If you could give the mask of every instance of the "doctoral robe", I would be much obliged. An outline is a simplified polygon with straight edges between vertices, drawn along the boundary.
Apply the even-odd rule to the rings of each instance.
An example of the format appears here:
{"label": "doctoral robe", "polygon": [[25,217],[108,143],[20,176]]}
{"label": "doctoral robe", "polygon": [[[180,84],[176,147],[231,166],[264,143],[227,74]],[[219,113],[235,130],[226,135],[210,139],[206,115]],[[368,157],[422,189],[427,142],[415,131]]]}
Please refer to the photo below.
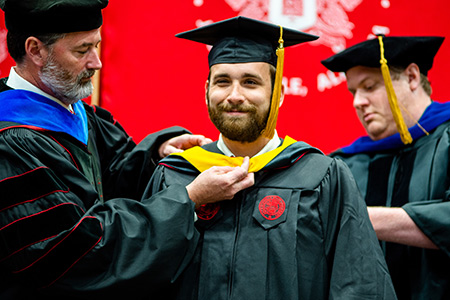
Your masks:
{"label": "doctoral robe", "polygon": [[[375,234],[368,218],[366,207],[347,166],[340,161],[325,156],[318,150],[302,142],[285,143],[293,140],[287,137],[282,146],[263,155],[269,157],[262,167],[253,170],[253,161],[257,156],[250,160],[250,170],[255,172],[255,184],[235,195],[233,199],[203,206],[197,212],[199,220],[195,224],[201,235],[199,244],[193,260],[181,277],[176,281],[172,290],[177,292],[173,299],[244,299],[248,300],[279,299],[287,300],[294,299],[396,299],[384,259]],[[199,172],[198,165],[206,169],[209,158],[214,161],[226,160],[217,147],[217,142],[204,146],[204,150],[189,156],[191,149],[180,155],[171,155],[161,161],[152,178],[149,193],[163,191],[174,185],[185,185],[192,181]],[[277,150],[278,154],[270,155]]]}
{"label": "doctoral robe", "polygon": [[331,156],[342,159],[349,167],[354,176],[368,206],[402,207],[424,233],[438,246],[440,250],[431,250],[385,242],[381,243],[395,288],[399,299],[417,300],[440,299],[450,299],[450,187],[450,103],[440,103],[434,102],[425,111],[419,122],[429,133],[427,136],[417,125],[409,129],[414,139],[411,145],[403,145],[398,134],[379,141],[372,141],[367,137],[362,137],[349,146],[332,153]]}
{"label": "doctoral robe", "polygon": [[194,226],[194,204],[188,197],[185,186],[177,185],[154,196],[141,197],[157,163],[159,145],[169,138],[188,131],[181,128],[172,128],[150,135],[137,145],[133,141],[106,110],[79,102],[74,105],[74,114],[51,100],[29,91],[9,90],[3,83],[0,97],[0,299],[90,299],[126,297],[149,299],[172,280],[189,260],[195,248],[198,236]]}

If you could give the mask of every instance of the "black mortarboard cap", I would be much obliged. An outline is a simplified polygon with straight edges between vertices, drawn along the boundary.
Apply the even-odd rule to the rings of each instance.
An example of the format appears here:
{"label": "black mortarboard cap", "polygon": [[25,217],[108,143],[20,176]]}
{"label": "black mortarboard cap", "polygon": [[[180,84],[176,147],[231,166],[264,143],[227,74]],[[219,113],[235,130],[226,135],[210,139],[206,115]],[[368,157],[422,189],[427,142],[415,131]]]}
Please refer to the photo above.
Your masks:
{"label": "black mortarboard cap", "polygon": [[[177,34],[176,37],[182,38],[213,46],[208,56],[210,68],[213,64],[223,63],[266,62],[276,66],[277,59],[276,50],[279,44],[280,32],[280,26],[265,22],[244,17],[239,16],[211,24],[192,30]],[[295,30],[283,27],[282,37],[284,42],[284,47],[296,45],[305,42],[316,40],[317,36],[312,35]]]}
{"label": "black mortarboard cap", "polygon": [[92,30],[100,27],[103,21],[101,10],[108,5],[108,0],[0,0],[0,7],[5,13],[5,23],[8,30],[14,32],[20,32],[36,34],[51,33],[66,33]]}
{"label": "black mortarboard cap", "polygon": [[406,68],[409,64],[414,63],[418,65],[421,73],[426,75],[432,66],[434,58],[444,39],[443,37],[427,36],[394,36],[386,37],[379,35],[376,39],[368,40],[355,45],[327,59],[322,61],[323,65],[333,72],[346,72],[351,68],[358,66],[372,67],[376,68],[380,67],[384,82],[390,107],[401,139],[404,144],[410,144],[413,140],[408,128],[404,120],[392,82],[388,65],[393,66]]}
{"label": "black mortarboard cap", "polygon": [[272,96],[271,105],[266,127],[262,133],[271,139],[274,135],[278,114],[282,84],[282,80],[284,61],[284,48],[306,42],[315,40],[319,37],[306,33],[261,21],[239,16],[238,16],[175,35],[178,37],[194,41],[213,46],[209,54],[208,59],[210,67],[216,64],[263,62],[268,63],[276,67],[275,81]]}
{"label": "black mortarboard cap", "polygon": [[[384,49],[384,55],[389,66],[406,67],[412,63],[417,63],[422,74],[426,75],[433,65],[433,61],[436,54],[445,38],[436,36],[390,36],[383,37]],[[356,66],[376,67],[380,67],[380,45],[378,39],[371,39],[357,44],[322,61],[322,63],[325,67],[334,72],[345,72],[349,69]]]}

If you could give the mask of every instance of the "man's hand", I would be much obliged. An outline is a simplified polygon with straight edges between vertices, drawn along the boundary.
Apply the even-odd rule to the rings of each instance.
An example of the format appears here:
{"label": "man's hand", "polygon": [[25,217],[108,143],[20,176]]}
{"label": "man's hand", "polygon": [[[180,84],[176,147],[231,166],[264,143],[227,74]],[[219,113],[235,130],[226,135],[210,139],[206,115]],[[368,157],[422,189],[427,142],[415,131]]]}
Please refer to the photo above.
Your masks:
{"label": "man's hand", "polygon": [[179,136],[172,138],[168,140],[161,145],[159,149],[159,154],[161,158],[163,158],[172,153],[178,152],[182,152],[185,150],[195,146],[201,146],[212,142],[212,140],[203,136],[204,135],[198,135],[184,134]]}
{"label": "man's hand", "polygon": [[196,204],[196,208],[207,203],[211,203],[233,198],[236,193],[253,185],[254,183],[254,173],[248,173],[249,163],[249,158],[245,157],[242,165],[238,167],[213,167],[203,172],[191,183],[186,187],[190,198]]}

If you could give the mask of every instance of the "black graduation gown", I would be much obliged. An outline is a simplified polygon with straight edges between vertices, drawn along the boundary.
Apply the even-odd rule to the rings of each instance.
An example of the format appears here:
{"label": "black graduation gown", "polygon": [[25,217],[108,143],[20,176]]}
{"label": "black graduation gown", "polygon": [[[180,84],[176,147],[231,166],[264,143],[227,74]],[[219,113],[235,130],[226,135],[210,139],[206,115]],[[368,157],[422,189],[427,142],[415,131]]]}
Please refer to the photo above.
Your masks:
{"label": "black graduation gown", "polygon": [[156,195],[141,198],[157,161],[159,145],[168,138],[188,132],[181,128],[172,128],[150,135],[137,145],[132,140],[106,110],[84,104],[88,119],[89,137],[87,146],[66,133],[41,130],[8,122],[0,122],[0,299],[95,299],[99,297],[128,297],[150,299],[176,276],[190,258],[196,245],[198,234],[194,227],[194,204],[188,197],[185,186],[177,185]]}
{"label": "black graduation gown", "polygon": [[[365,204],[347,167],[341,162],[325,156],[316,149],[297,141],[285,149],[261,170],[255,173],[255,185],[237,194],[232,200],[204,206],[197,211],[199,218],[195,225],[201,233],[201,239],[193,261],[173,288],[179,290],[176,299],[244,299],[248,300],[279,299],[287,300],[292,299],[396,299],[390,277],[375,234],[369,220]],[[175,185],[183,185],[192,181],[198,172],[192,165],[181,157],[172,155],[161,161],[152,178],[152,193]],[[221,153],[214,142],[203,147],[212,152]]]}
{"label": "black graduation gown", "polygon": [[330,155],[339,158],[346,162],[354,176],[368,206],[402,207],[425,234],[438,246],[441,250],[430,250],[390,243],[381,243],[396,291],[399,299],[450,299],[450,204],[449,200],[450,170],[449,150],[450,146],[450,122],[445,122],[432,131],[430,135],[417,139],[409,146],[376,152],[368,152],[353,154],[346,154],[340,150]]}

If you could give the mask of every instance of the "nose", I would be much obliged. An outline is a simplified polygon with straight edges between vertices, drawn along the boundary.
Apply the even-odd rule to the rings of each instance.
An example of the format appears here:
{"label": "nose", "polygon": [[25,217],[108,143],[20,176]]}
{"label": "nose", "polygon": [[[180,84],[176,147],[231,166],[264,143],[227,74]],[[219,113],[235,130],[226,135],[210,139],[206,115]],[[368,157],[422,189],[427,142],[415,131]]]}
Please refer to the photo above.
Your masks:
{"label": "nose", "polygon": [[227,101],[234,104],[238,104],[243,102],[245,101],[245,97],[242,93],[241,85],[240,87],[239,83],[233,83],[231,86],[231,90],[227,98]]}
{"label": "nose", "polygon": [[358,91],[356,91],[353,97],[353,105],[355,109],[360,109],[363,107],[367,106],[369,103],[368,99],[362,93]]}
{"label": "nose", "polygon": [[90,53],[86,67],[89,69],[100,70],[102,67],[102,63],[98,52],[96,49],[92,49]]}

